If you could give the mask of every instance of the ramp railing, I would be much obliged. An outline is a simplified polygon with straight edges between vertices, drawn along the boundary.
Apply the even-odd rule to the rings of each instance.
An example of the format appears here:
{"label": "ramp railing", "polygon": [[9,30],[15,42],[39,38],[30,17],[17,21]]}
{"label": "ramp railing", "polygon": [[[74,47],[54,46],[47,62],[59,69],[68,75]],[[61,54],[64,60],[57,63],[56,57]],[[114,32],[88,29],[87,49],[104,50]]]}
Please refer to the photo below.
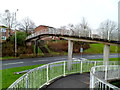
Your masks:
{"label": "ramp railing", "polygon": [[[45,65],[35,68],[29,71],[18,79],[11,85],[9,86],[7,90],[16,89],[23,89],[23,88],[27,90],[27,89],[31,88],[38,89],[44,86],[44,85],[48,85],[50,82],[56,78],[63,76],[65,76],[71,74],[77,73],[90,72],[91,67],[99,65],[101,65],[104,63],[101,61],[92,61],[82,60],[84,61],[80,60],[72,60],[72,66],[70,70],[67,69],[68,65],[68,61],[60,61],[49,63]],[[119,62],[109,62],[110,65],[114,65],[118,63]]]}
{"label": "ramp railing", "polygon": [[91,68],[90,75],[90,88],[99,88],[101,90],[105,89],[106,90],[120,90],[120,88],[118,88],[118,87],[111,84],[110,85],[110,81],[120,79],[120,65],[110,65],[104,66],[106,65],[99,65],[101,66],[96,66]]}

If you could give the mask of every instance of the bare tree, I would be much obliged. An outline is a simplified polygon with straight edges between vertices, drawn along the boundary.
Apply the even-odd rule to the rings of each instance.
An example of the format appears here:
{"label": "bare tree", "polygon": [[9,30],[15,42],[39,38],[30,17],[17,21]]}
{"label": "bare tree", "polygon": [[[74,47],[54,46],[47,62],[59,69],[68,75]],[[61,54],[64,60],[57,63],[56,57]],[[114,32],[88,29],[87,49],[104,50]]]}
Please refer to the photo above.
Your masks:
{"label": "bare tree", "polygon": [[21,29],[22,27],[23,31],[24,29],[27,34],[30,32],[32,31],[30,30],[33,30],[36,26],[34,22],[30,19],[30,18],[26,17],[21,21],[20,26]]}
{"label": "bare tree", "polygon": [[75,32],[75,26],[73,24],[69,24],[66,26],[61,26],[60,29],[65,30],[69,30],[69,34],[74,34]]}
{"label": "bare tree", "polygon": [[14,28],[17,24],[16,17],[16,13],[14,12],[10,12],[9,10],[5,10],[5,12],[4,13],[0,15],[0,22],[4,25],[9,28],[9,35],[10,33],[11,28]]}
{"label": "bare tree", "polygon": [[78,25],[69,24],[66,26],[61,26],[61,29],[66,29],[72,31],[72,33],[75,33],[73,34],[85,37],[91,37],[91,30],[87,22],[83,16],[81,23],[77,24]]}
{"label": "bare tree", "polygon": [[67,27],[65,26],[61,26],[60,29],[66,30]]}
{"label": "bare tree", "polygon": [[78,34],[81,36],[87,37],[91,37],[91,30],[89,26],[87,21],[86,21],[84,17],[83,16],[81,23],[77,24],[76,27],[76,31],[80,33]]}
{"label": "bare tree", "polygon": [[100,25],[99,29],[100,31],[99,32],[101,36],[103,39],[107,39],[110,40],[111,39],[113,35],[112,36],[113,32],[116,32],[117,30],[117,24],[115,22],[108,19],[108,20],[103,21]]}

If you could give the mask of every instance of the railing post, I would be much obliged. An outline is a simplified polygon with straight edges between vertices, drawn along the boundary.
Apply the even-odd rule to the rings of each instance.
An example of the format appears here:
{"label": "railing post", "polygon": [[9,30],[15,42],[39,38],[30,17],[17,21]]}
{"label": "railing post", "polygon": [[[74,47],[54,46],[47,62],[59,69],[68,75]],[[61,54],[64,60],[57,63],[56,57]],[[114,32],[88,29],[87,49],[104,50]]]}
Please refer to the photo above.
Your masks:
{"label": "railing post", "polygon": [[63,76],[66,76],[65,68],[66,70],[65,66],[66,67],[65,63],[66,64],[64,60],[64,66]]}
{"label": "railing post", "polygon": [[94,63],[94,66],[96,66],[96,60]]}
{"label": "railing post", "polygon": [[28,73],[25,78],[26,78],[26,80],[25,84],[26,90],[28,90]]}
{"label": "railing post", "polygon": [[[93,75],[95,71],[95,68],[93,68],[93,72],[91,69],[90,76],[90,88],[93,89],[94,88],[95,80],[94,75]],[[93,74],[92,75],[92,73],[93,73]]]}
{"label": "railing post", "polygon": [[105,80],[107,80],[107,64],[105,67]]}
{"label": "railing post", "polygon": [[48,86],[49,82],[48,84],[49,78],[49,64],[47,64],[47,68],[46,72],[47,78],[47,83],[46,83]]}
{"label": "railing post", "polygon": [[80,73],[82,73],[82,66],[83,62],[81,60],[81,64]]}

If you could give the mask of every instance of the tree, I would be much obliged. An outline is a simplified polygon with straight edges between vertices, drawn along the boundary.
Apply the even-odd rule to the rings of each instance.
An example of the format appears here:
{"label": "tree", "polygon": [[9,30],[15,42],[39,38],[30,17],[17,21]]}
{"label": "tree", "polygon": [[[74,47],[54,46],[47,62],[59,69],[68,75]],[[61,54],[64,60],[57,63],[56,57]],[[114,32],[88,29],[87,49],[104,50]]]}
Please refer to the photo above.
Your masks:
{"label": "tree", "polygon": [[85,37],[91,37],[91,30],[87,22],[83,16],[81,23],[77,24],[78,25],[69,24],[66,26],[61,26],[61,29],[66,29],[73,32],[74,34]]}
{"label": "tree", "polygon": [[30,18],[26,17],[21,21],[20,26],[21,29],[22,27],[23,31],[24,29],[27,34],[31,31],[37,26],[35,24]]}
{"label": "tree", "polygon": [[84,17],[83,16],[81,23],[80,24],[81,32],[80,30],[81,36],[85,36],[86,37],[91,36],[91,30],[88,24],[88,23]]}
{"label": "tree", "polygon": [[9,28],[9,35],[10,33],[11,28],[15,28],[13,27],[17,26],[18,22],[17,24],[16,17],[16,13],[14,12],[10,12],[9,10],[5,10],[5,12],[4,13],[0,15],[0,22],[4,25]]}
{"label": "tree", "polygon": [[117,30],[117,24],[115,22],[108,19],[108,20],[103,21],[100,25],[99,29],[100,31],[99,32],[102,38],[104,39],[108,39],[108,40],[112,39],[113,34],[112,36],[113,32],[116,32]]}
{"label": "tree", "polygon": [[[19,30],[16,34],[17,38],[17,45],[21,45],[21,46],[25,45],[25,40],[27,36],[28,35],[24,32],[19,32]],[[11,38],[10,36],[10,40],[13,44],[15,41],[15,36],[14,34]]]}
{"label": "tree", "polygon": [[66,30],[67,27],[65,26],[61,26],[60,29]]}
{"label": "tree", "polygon": [[75,26],[72,24],[68,24],[68,26],[66,28],[70,31],[71,35],[73,33],[75,33]]}
{"label": "tree", "polygon": [[80,36],[87,37],[91,37],[91,30],[89,26],[87,21],[86,21],[84,17],[83,17],[81,21],[82,22],[76,25],[75,26],[75,30],[79,35]]}

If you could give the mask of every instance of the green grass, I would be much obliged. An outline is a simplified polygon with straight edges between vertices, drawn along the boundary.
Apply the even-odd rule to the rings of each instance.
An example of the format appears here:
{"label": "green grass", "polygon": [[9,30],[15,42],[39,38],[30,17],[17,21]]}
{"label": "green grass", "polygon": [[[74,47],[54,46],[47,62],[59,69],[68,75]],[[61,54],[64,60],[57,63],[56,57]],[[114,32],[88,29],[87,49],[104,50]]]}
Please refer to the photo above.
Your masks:
{"label": "green grass", "polygon": [[0,59],[12,59],[17,57],[13,57],[7,56],[5,57],[0,57]]}
{"label": "green grass", "polygon": [[0,87],[0,89],[1,90],[1,88],[6,88],[10,85],[21,76],[24,74],[14,74],[14,72],[24,71],[25,70],[32,69],[36,67],[40,66],[43,64],[40,65],[36,65],[28,66],[20,67],[12,68],[8,69],[0,70],[0,75],[1,75],[1,72],[2,74],[2,75],[1,77],[3,78],[0,78],[1,79],[3,80],[1,80],[0,81],[2,81],[2,87]]}
{"label": "green grass", "polygon": [[[85,50],[84,53],[91,54],[98,54],[99,52],[99,54],[102,53],[103,53],[104,44],[90,44],[90,48]],[[115,46],[111,45],[110,48],[110,53],[118,53],[118,49],[119,50],[117,46]]]}
{"label": "green grass", "polygon": [[[120,61],[120,58],[109,58],[109,61]],[[95,61],[103,61],[103,59],[90,59],[88,60]]]}
{"label": "green grass", "polygon": [[110,83],[118,87],[120,87],[120,80],[116,80],[118,81],[110,82]]}

